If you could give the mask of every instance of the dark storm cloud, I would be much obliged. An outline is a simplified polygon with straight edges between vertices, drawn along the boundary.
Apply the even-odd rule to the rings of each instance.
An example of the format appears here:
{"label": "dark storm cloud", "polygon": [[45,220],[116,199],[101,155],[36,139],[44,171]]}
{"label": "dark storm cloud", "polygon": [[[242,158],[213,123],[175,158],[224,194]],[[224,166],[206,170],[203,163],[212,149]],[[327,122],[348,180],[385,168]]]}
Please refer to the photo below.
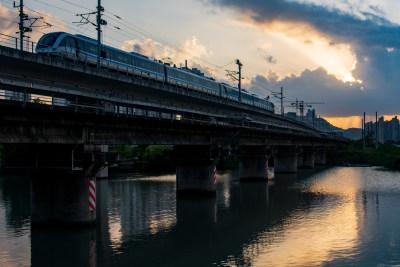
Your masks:
{"label": "dark storm cloud", "polygon": [[369,8],[377,14],[358,11],[366,17],[364,19],[337,9],[328,8],[308,3],[300,3],[292,1],[278,0],[209,0],[208,2],[218,6],[233,8],[240,13],[248,12],[251,16],[252,20],[257,23],[271,23],[275,21],[280,21],[296,23],[305,23],[312,26],[319,32],[331,37],[337,43],[351,43],[361,45],[391,47],[400,47],[400,28],[389,21],[382,16],[382,12],[374,5]]}
{"label": "dark storm cloud", "polygon": [[[308,101],[326,102],[325,104],[316,106],[317,112],[322,115],[329,116],[344,116],[359,115],[365,111],[371,113],[377,111],[381,114],[399,114],[400,84],[400,27],[385,19],[383,12],[373,5],[369,7],[370,12],[363,12],[348,3],[350,10],[346,13],[340,10],[311,4],[280,0],[212,0],[208,2],[221,7],[227,7],[235,10],[242,14],[252,14],[250,19],[261,27],[265,24],[277,22],[304,23],[311,26],[321,34],[329,38],[331,46],[342,43],[350,45],[357,59],[356,68],[353,72],[353,77],[362,81],[362,84],[354,83],[344,83],[320,68],[312,71],[306,70],[299,76],[292,75],[281,80],[273,72],[269,72],[267,80],[263,75],[259,75],[251,81],[252,91],[262,95],[271,94],[265,88],[277,91],[282,85],[287,100],[293,100],[297,99]],[[396,48],[392,51],[388,51],[387,48]],[[305,38],[301,36],[297,38]]]}
{"label": "dark storm cloud", "polygon": [[[261,75],[257,75],[251,82],[252,86],[249,91],[256,92],[259,96],[271,95],[270,91],[274,91],[278,92],[281,85],[284,89],[285,100],[292,101],[298,99],[307,102],[323,102],[326,104],[313,106],[319,115],[328,116],[344,116],[361,115],[364,111],[371,114],[377,111],[381,114],[399,114],[399,108],[400,90],[395,86],[387,86],[390,84],[398,84],[400,81],[399,75],[389,74],[389,78],[385,73],[376,74],[376,67],[372,61],[362,65],[364,75],[373,75],[377,78],[362,84],[354,83],[344,83],[332,75],[329,75],[322,67],[313,71],[306,70],[299,76],[290,76],[280,80],[271,72],[268,79]],[[400,55],[397,55],[397,59],[400,60]]]}

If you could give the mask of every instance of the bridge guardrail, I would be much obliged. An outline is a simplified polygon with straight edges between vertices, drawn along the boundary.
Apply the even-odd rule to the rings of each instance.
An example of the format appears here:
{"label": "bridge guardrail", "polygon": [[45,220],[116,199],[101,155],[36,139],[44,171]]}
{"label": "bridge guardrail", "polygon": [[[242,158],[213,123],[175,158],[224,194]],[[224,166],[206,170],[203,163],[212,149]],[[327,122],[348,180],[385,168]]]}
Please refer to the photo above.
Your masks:
{"label": "bridge guardrail", "polygon": [[[151,106],[153,107],[169,109],[174,108],[174,104],[169,102],[168,106],[162,106],[161,103],[152,102],[147,99],[142,99],[135,97],[127,95],[118,94],[117,96],[113,96],[113,98],[117,97],[119,102],[123,102],[127,103],[132,104],[133,100],[136,99],[142,103],[147,103],[147,106]],[[291,129],[303,131],[302,127],[298,127],[294,125],[285,123],[280,123],[269,120],[264,120],[258,119],[257,122],[267,125]],[[91,88],[81,88],[87,91],[91,91],[95,94],[97,98],[99,97],[103,99],[103,100],[107,99],[107,92],[102,92],[102,94],[99,94],[99,91]],[[75,90],[64,90],[66,89],[61,90],[53,89],[54,92],[62,94],[73,94],[78,95]],[[302,124],[307,125],[307,127],[317,131],[320,130],[315,126],[296,120],[292,121]],[[193,106],[185,110],[181,107],[175,106],[176,110],[180,109],[182,113],[183,112],[193,112]],[[270,116],[279,119],[281,116],[274,114],[267,114]],[[197,114],[201,114],[203,112],[200,110],[196,110]],[[59,84],[65,87],[72,87],[69,85],[65,85]],[[144,71],[150,75],[151,74],[148,70]],[[187,89],[189,88],[189,83],[186,83]],[[131,66],[130,67],[138,69],[137,67]],[[225,116],[229,114],[222,114],[220,115]],[[216,116],[214,112],[210,113]],[[81,92],[81,96],[85,95]],[[206,113],[203,115],[211,115]],[[33,44],[32,49],[33,51]],[[143,76],[140,77],[143,78]]]}
{"label": "bridge guardrail", "polygon": [[[11,48],[20,49],[20,38],[0,33],[0,44]],[[25,51],[34,53],[34,49],[36,45],[36,42],[29,41],[29,39],[27,39],[24,41],[24,45],[23,50]]]}
{"label": "bridge guardrail", "polygon": [[[154,107],[158,108],[162,108],[162,103],[158,101],[157,105],[153,100],[153,105],[148,105],[152,109],[146,109],[142,104],[142,108],[138,108],[133,101],[129,102],[119,103],[117,98],[102,98],[115,101],[109,108],[104,103],[88,104],[87,102],[69,101],[65,99],[48,96],[29,94],[28,97],[26,93],[20,92],[13,92],[0,90],[0,99],[10,101],[24,105],[29,104],[48,106],[53,109],[56,108],[67,108],[75,112],[84,112],[96,114],[106,114],[110,113],[117,116],[124,115],[128,117],[136,117],[153,118],[161,120],[177,121],[209,125],[215,125],[223,127],[237,127],[262,130],[275,131],[283,131],[310,133],[299,127],[269,120],[259,120],[255,121],[244,118],[233,118],[228,114],[215,114],[215,112],[204,110],[200,111],[192,108],[183,106],[170,111],[164,110],[163,112],[155,110]],[[143,99],[139,100],[135,99],[140,102],[145,100]],[[148,98],[146,101],[149,102]]]}

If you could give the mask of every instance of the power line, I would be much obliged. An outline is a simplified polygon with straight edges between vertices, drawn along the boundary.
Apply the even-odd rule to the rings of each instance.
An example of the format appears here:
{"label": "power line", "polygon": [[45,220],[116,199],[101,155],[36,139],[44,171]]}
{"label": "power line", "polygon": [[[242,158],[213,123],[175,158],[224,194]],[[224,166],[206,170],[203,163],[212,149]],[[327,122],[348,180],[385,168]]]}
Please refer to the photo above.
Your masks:
{"label": "power line", "polygon": [[[105,14],[106,17],[110,18],[110,19],[119,23],[124,26],[129,28],[134,31],[138,32],[163,44],[169,47],[174,48],[179,54],[179,52],[185,54],[190,54],[190,53],[175,45],[163,40],[163,39],[156,36],[152,34],[140,27],[131,23],[130,22],[125,20],[119,16],[109,11],[106,11],[112,15],[112,16]],[[198,57],[195,56],[193,57],[203,62],[216,68],[218,68],[225,72],[224,67],[225,66],[220,66],[207,61]],[[132,26],[129,26],[119,21],[123,21]],[[234,61],[227,64],[228,65],[232,64]],[[114,19],[117,18],[118,20]]]}
{"label": "power line", "polygon": [[92,9],[85,7],[79,5],[65,0],[61,0],[61,1],[77,7],[79,7],[88,11],[91,11]]}
{"label": "power line", "polygon": [[[150,38],[155,41],[154,44],[155,48],[161,55],[166,47],[172,48],[174,52],[180,54],[191,55],[194,59],[199,61],[209,67],[211,70],[223,75],[224,67],[225,67],[235,62],[232,61],[224,65],[218,65],[207,61],[199,57],[193,55],[188,51],[171,43],[166,41],[161,38],[138,26],[133,24],[108,10],[106,10],[104,16],[115,22],[109,26],[113,26],[116,30],[112,32],[113,35],[116,34],[130,38],[135,37],[133,38],[139,40],[146,41],[146,37]],[[76,13],[68,9],[63,8],[40,0],[34,0],[37,2],[51,8],[59,10],[65,12],[69,14],[76,14]],[[58,18],[60,22],[61,21],[65,23],[65,27],[73,31],[74,32],[85,33],[89,30],[88,26],[83,29],[69,27],[70,23]],[[90,11],[93,10],[84,6],[65,0],[60,0],[60,1],[79,8]],[[123,44],[126,40],[115,39],[108,35],[107,36],[107,40],[111,39],[111,42]],[[43,12],[39,12],[30,8],[28,9],[39,14],[44,14]],[[55,27],[60,29],[63,28],[56,23],[54,23]],[[55,21],[55,17],[48,20],[52,21],[51,22]],[[4,0],[0,0],[1,1],[6,1],[10,3],[12,1]],[[105,36],[104,32],[102,36]],[[133,33],[136,32],[137,34]]]}
{"label": "power line", "polygon": [[62,8],[46,3],[47,2],[43,2],[39,0],[33,0],[44,5],[52,7],[60,10],[66,12],[74,14],[76,14],[75,12],[68,10],[67,10],[63,8]]}

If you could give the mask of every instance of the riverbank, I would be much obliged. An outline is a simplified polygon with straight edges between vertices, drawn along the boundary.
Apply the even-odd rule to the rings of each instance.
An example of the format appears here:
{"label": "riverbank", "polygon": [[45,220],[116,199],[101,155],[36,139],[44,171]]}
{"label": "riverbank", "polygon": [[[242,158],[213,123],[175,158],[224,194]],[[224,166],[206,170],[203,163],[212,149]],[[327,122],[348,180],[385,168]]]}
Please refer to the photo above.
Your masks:
{"label": "riverbank", "polygon": [[397,147],[391,144],[385,144],[381,145],[377,148],[368,145],[364,151],[362,148],[362,143],[358,141],[351,142],[345,147],[329,151],[327,157],[327,162],[329,165],[344,166],[352,165],[355,166],[382,166],[389,169],[394,170],[400,170],[400,148]]}

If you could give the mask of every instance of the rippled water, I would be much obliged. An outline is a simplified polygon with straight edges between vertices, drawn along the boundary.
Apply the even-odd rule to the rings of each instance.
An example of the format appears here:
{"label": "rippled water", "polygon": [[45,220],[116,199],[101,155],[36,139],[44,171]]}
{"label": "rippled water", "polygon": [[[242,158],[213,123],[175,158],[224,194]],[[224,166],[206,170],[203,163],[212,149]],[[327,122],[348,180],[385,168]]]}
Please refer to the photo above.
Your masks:
{"label": "rippled water", "polygon": [[30,227],[30,190],[28,177],[0,176],[0,266],[221,266],[346,266],[350,265],[365,266],[392,266],[400,264],[400,173],[385,171],[375,168],[336,168],[302,171],[292,175],[279,174],[270,182],[238,182],[235,173],[218,173],[217,194],[211,197],[175,197],[175,175],[148,176],[140,177],[127,175],[97,181],[97,227],[74,230],[38,229]]}

